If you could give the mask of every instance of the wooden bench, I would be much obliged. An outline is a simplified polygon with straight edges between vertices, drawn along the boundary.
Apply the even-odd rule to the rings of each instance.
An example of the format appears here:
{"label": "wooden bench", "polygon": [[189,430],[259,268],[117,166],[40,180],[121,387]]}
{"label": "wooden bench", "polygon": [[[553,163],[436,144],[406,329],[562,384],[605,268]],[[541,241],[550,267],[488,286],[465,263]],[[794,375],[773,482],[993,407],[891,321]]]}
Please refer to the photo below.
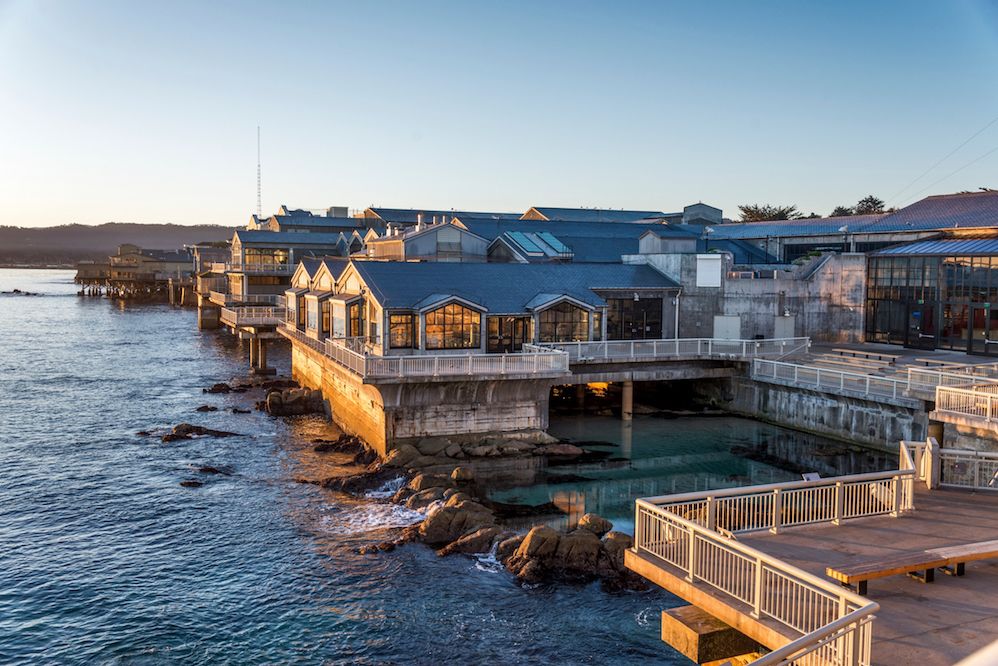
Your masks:
{"label": "wooden bench", "polygon": [[924,583],[934,582],[934,569],[939,568],[949,575],[964,576],[966,562],[994,558],[998,557],[998,540],[987,541],[904,553],[876,561],[870,561],[836,568],[826,567],[826,575],[840,582],[843,586],[854,587],[859,594],[863,595],[867,594],[867,582],[873,579],[902,574],[907,574]]}
{"label": "wooden bench", "polygon": [[863,358],[873,360],[884,361],[890,364],[894,364],[897,360],[901,358],[901,355],[897,355],[870,351],[840,348],[833,348],[832,352],[841,356],[859,358]]}
{"label": "wooden bench", "polygon": [[829,358],[816,358],[811,360],[810,364],[816,367],[820,367],[847,372],[851,372],[855,374],[870,374],[871,372],[886,371],[890,366],[885,364],[867,363],[857,363],[850,360],[836,360]]}

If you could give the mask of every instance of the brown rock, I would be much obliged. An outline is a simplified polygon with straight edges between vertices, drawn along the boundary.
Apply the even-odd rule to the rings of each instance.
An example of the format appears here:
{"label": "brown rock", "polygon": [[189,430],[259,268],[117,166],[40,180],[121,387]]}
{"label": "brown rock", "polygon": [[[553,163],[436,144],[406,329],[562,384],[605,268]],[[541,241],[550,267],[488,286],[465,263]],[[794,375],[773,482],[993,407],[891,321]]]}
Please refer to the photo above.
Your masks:
{"label": "brown rock", "polygon": [[453,464],[451,460],[445,457],[431,456],[420,455],[408,463],[407,467],[418,469],[441,465],[448,465]]}
{"label": "brown rock", "polygon": [[431,438],[422,438],[416,445],[416,447],[422,455],[429,456],[436,456],[442,453],[453,444],[447,438],[433,437]]}
{"label": "brown rock", "polygon": [[543,558],[551,556],[557,551],[559,536],[555,530],[547,526],[541,525],[532,528],[526,535],[514,554],[515,559],[524,560],[534,558]]}
{"label": "brown rock", "polygon": [[587,513],[579,520],[578,527],[595,534],[596,536],[601,537],[612,530],[613,526],[612,522],[594,513]]}
{"label": "brown rock", "polygon": [[615,569],[619,571],[624,571],[624,551],[633,547],[633,537],[622,532],[612,531],[605,535],[603,539],[603,547]]}
{"label": "brown rock", "polygon": [[394,468],[400,468],[407,467],[411,461],[420,456],[419,451],[413,446],[406,444],[402,444],[391,451],[383,463],[383,466]]}
{"label": "brown rock", "polygon": [[472,468],[464,466],[458,466],[451,473],[451,478],[456,482],[469,482],[474,480],[474,472]]}
{"label": "brown rock", "polygon": [[432,509],[427,517],[419,526],[419,534],[423,541],[430,544],[438,544],[449,543],[456,540],[466,533],[476,530],[481,527],[493,525],[495,521],[493,514],[483,506],[471,501],[465,501],[455,506],[443,506]]}
{"label": "brown rock", "polygon": [[520,580],[527,583],[539,583],[544,581],[546,577],[546,570],[539,560],[527,560],[515,573],[516,577]]}
{"label": "brown rock", "polygon": [[462,448],[459,444],[452,443],[444,450],[444,454],[448,457],[455,458],[461,458],[465,455]]}
{"label": "brown rock", "polygon": [[567,457],[575,457],[583,454],[584,450],[571,444],[563,443],[551,444],[535,448],[533,452],[536,455],[558,456]]}
{"label": "brown rock", "polygon": [[405,507],[415,510],[423,509],[435,501],[441,500],[443,496],[443,489],[439,487],[432,487],[412,494],[405,502]]}
{"label": "brown rock", "polygon": [[508,558],[513,555],[520,545],[525,537],[525,535],[515,535],[500,542],[498,546],[496,555],[499,560],[504,562]]}
{"label": "brown rock", "polygon": [[464,448],[466,454],[471,457],[486,457],[498,455],[500,454],[498,447],[491,445],[481,444],[483,445],[471,446]]}
{"label": "brown rock", "polygon": [[466,493],[458,491],[447,497],[445,490],[446,506],[456,506],[465,501],[470,501],[474,499]]}
{"label": "brown rock", "polygon": [[601,546],[600,539],[594,533],[584,529],[580,529],[561,537],[558,542],[557,549],[553,557],[554,565],[558,568],[586,574],[595,574]]}
{"label": "brown rock", "polygon": [[489,551],[496,538],[502,534],[502,529],[494,526],[487,526],[466,534],[437,552],[438,556],[446,556],[455,553],[485,553]]}
{"label": "brown rock", "polygon": [[446,488],[452,486],[453,484],[450,478],[445,476],[439,475],[424,474],[420,473],[408,482],[408,487],[415,491],[419,491],[434,487]]}

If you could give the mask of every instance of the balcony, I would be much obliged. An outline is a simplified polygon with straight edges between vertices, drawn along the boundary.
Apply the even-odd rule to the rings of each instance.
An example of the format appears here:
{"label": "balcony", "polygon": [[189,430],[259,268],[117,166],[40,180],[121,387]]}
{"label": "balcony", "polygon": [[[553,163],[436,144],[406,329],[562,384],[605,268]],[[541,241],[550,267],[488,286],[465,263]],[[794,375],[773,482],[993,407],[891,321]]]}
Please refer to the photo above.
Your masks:
{"label": "balcony", "polygon": [[416,379],[432,380],[442,378],[459,379],[520,378],[550,378],[568,376],[569,354],[525,344],[523,353],[505,354],[487,354],[477,353],[446,355],[377,356],[355,350],[364,347],[349,339],[328,339],[319,341],[285,323],[278,330],[284,336],[308,346],[368,381],[395,382]]}
{"label": "balcony", "polygon": [[539,347],[567,352],[572,363],[600,363],[643,362],[659,360],[704,359],[721,359],[748,360],[768,357],[783,358],[807,352],[810,342],[809,337],[794,338],[749,340],[706,338],[690,338],[651,340],[618,340],[591,342],[540,343]]}
{"label": "balcony", "polygon": [[232,307],[241,305],[258,306],[268,306],[280,308],[285,308],[285,297],[282,295],[266,294],[246,295],[238,295],[228,294],[216,291],[209,292],[209,300],[215,304],[224,307]]}
{"label": "balcony", "polygon": [[296,269],[296,265],[281,263],[227,263],[224,269],[228,272],[257,275],[261,274],[278,275],[292,275]]}
{"label": "balcony", "polygon": [[233,328],[263,326],[276,326],[283,322],[284,307],[241,307],[227,308],[223,307],[220,312],[220,321],[224,324]]}

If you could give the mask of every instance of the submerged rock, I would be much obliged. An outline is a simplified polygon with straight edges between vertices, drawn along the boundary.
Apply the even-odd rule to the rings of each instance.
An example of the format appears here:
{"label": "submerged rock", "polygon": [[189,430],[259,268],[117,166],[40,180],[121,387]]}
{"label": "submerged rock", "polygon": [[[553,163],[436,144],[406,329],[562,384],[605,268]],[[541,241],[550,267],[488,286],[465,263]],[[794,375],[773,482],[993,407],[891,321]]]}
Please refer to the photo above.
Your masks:
{"label": "submerged rock", "polygon": [[205,484],[203,482],[196,480],[184,480],[179,483],[180,486],[190,488],[194,488],[201,487]]}
{"label": "submerged rock", "polygon": [[221,393],[230,393],[233,389],[229,384],[225,383],[215,383],[210,388],[202,389],[204,393],[218,394]]}
{"label": "submerged rock", "polygon": [[195,411],[200,412],[214,412],[218,411],[218,407],[213,406],[209,405],[202,405],[197,407]]}
{"label": "submerged rock", "polygon": [[465,534],[485,526],[494,525],[495,519],[493,515],[487,508],[473,501],[466,500],[453,506],[444,506],[432,509],[427,517],[419,526],[419,534],[423,541],[432,545],[449,543],[456,540]]}
{"label": "submerged rock", "polygon": [[234,414],[250,414],[251,410],[242,409],[240,408],[234,407],[230,410]]}
{"label": "submerged rock", "polygon": [[438,556],[445,556],[456,553],[485,553],[489,552],[494,542],[505,533],[502,528],[494,526],[487,526],[469,533],[452,542],[437,552]]}
{"label": "submerged rock", "polygon": [[266,411],[273,416],[289,416],[319,413],[325,413],[324,400],[321,391],[309,389],[291,388],[283,390],[274,390],[268,393],[265,403]]}
{"label": "submerged rock", "polygon": [[469,482],[474,480],[475,476],[472,468],[463,466],[458,466],[452,471],[450,476],[453,481],[461,483],[462,482]]}
{"label": "submerged rock", "polygon": [[565,443],[560,443],[556,444],[550,444],[538,447],[532,452],[536,455],[566,457],[575,457],[583,455],[586,452],[581,448],[571,444]]}
{"label": "submerged rock", "polygon": [[407,444],[402,444],[392,450],[382,464],[384,467],[397,468],[404,468],[409,466],[409,463],[417,458],[421,455],[415,447]]}
{"label": "submerged rock", "polygon": [[225,431],[220,431],[186,423],[182,423],[174,427],[171,432],[162,436],[162,442],[168,442],[192,438],[195,436],[205,436],[220,437],[239,436],[239,434]]}

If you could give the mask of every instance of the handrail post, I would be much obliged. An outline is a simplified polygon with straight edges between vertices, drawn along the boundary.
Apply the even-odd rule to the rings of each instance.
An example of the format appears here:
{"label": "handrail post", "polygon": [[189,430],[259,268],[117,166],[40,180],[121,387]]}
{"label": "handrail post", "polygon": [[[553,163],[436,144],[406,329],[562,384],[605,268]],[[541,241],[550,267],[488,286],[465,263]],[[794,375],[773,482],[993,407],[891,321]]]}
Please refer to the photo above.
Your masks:
{"label": "handrail post", "polygon": [[687,580],[692,583],[696,581],[695,570],[695,546],[696,538],[694,530],[690,526],[687,531],[689,541],[688,552],[688,571]]}
{"label": "handrail post", "polygon": [[714,497],[708,497],[706,501],[707,503],[707,507],[706,526],[708,530],[716,531],[716,502]]}
{"label": "handrail post", "polygon": [[835,486],[835,512],[833,522],[833,524],[838,525],[842,523],[844,515],[844,505],[845,501],[844,494],[844,486],[842,482],[838,481]]}
{"label": "handrail post", "polygon": [[752,616],[757,619],[761,617],[762,595],[763,569],[763,563],[761,559],[757,557],[755,562],[754,581],[753,608],[751,612]]}
{"label": "handrail post", "polygon": [[781,489],[776,487],[773,492],[773,506],[772,525],[769,531],[774,534],[778,534],[780,528],[782,515],[782,502]]}
{"label": "handrail post", "polygon": [[900,475],[895,475],[892,477],[893,493],[893,503],[891,515],[892,517],[896,517],[900,514],[902,494]]}
{"label": "handrail post", "polygon": [[433,356],[433,376],[435,377],[439,376],[439,356]]}

